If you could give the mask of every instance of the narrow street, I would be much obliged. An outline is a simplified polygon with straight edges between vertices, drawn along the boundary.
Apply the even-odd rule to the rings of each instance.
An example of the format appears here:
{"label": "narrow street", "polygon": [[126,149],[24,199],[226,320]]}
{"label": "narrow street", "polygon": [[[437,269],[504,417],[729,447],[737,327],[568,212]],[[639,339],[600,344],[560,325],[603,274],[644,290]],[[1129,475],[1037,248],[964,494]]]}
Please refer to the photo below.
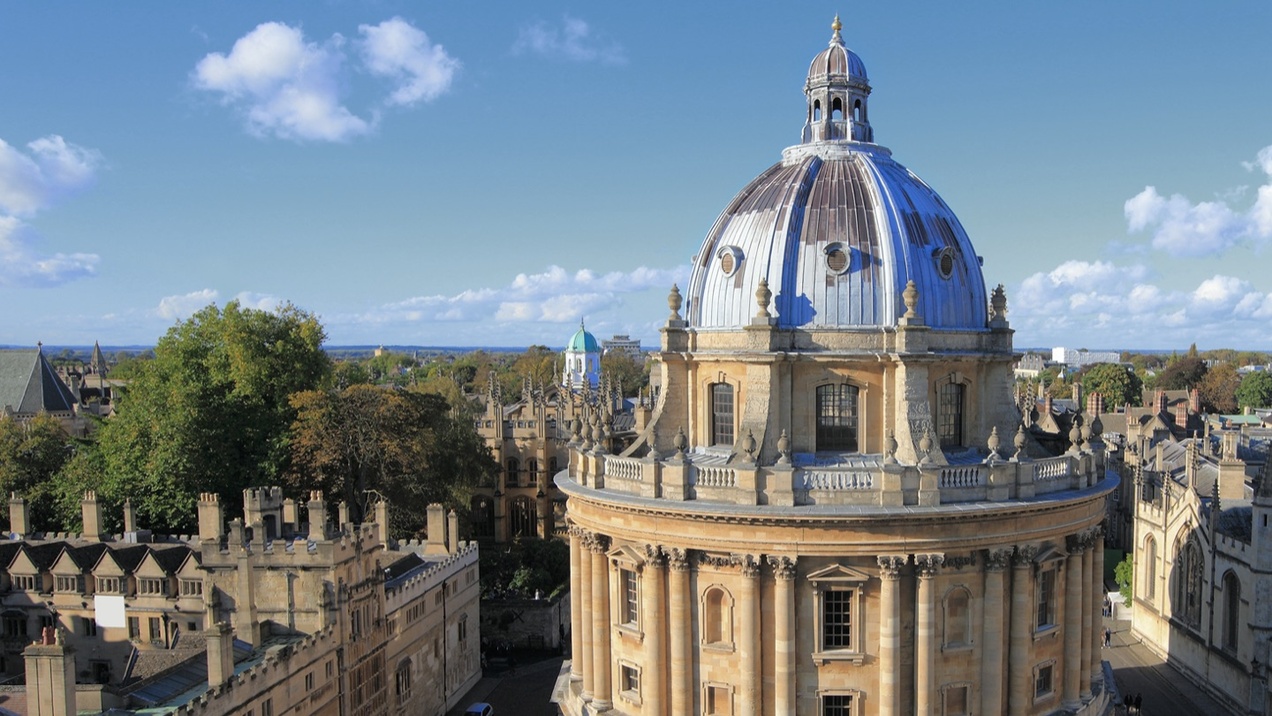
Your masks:
{"label": "narrow street", "polygon": [[1130,630],[1131,621],[1105,618],[1103,624],[1112,631],[1112,647],[1103,649],[1102,658],[1108,661],[1113,670],[1119,694],[1142,695],[1142,715],[1147,716],[1175,716],[1220,715],[1233,713],[1223,707],[1132,637]]}

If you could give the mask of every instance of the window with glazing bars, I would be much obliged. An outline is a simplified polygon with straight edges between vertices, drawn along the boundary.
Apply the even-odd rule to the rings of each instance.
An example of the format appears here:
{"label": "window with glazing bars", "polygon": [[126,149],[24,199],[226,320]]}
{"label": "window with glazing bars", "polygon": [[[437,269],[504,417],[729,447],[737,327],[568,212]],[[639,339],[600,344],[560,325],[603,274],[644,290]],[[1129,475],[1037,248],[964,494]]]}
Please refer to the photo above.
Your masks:
{"label": "window with glazing bars", "polygon": [[722,383],[712,384],[711,396],[712,416],[712,445],[732,445],[734,441],[734,394],[732,385]]}
{"label": "window with glazing bars", "polygon": [[637,577],[634,571],[626,569],[619,569],[622,594],[621,615],[623,624],[635,625],[638,621]]}
{"label": "window with glazing bars", "polygon": [[842,649],[850,649],[852,645],[851,622],[851,611],[853,591],[833,589],[824,592],[822,601],[823,609],[823,648],[827,650]]}
{"label": "window with glazing bars", "polygon": [[845,384],[820,385],[816,390],[816,404],[817,424],[816,429],[817,451],[857,452],[858,448],[858,388]]}
{"label": "window with glazing bars", "polygon": [[823,710],[822,708],[822,716],[852,716],[852,695],[826,695],[822,697]]}
{"label": "window with glazing bars", "polygon": [[957,383],[947,383],[939,386],[938,397],[937,430],[940,447],[963,446],[963,418],[965,385]]}

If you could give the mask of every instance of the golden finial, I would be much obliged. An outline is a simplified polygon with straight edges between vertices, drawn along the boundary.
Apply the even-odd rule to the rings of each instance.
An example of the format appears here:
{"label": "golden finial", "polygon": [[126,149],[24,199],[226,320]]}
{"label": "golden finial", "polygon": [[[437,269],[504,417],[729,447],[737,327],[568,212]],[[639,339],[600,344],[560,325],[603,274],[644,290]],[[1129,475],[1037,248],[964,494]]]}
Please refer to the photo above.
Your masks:
{"label": "golden finial", "polygon": [[837,13],[832,23],[833,35],[831,41],[832,44],[838,43],[842,43],[840,32],[842,25]]}

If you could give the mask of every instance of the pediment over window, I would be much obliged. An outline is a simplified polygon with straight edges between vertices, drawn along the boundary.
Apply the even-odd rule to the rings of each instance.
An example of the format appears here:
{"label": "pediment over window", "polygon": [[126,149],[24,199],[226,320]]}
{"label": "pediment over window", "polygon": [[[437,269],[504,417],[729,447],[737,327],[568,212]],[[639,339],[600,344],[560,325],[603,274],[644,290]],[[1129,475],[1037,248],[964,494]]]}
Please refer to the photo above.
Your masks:
{"label": "pediment over window", "polygon": [[613,562],[631,567],[638,570],[647,562],[644,554],[629,545],[624,544],[612,548],[606,555]]}
{"label": "pediment over window", "polygon": [[834,564],[818,570],[807,575],[808,580],[818,586],[854,585],[863,583],[871,579],[872,575],[844,565]]}

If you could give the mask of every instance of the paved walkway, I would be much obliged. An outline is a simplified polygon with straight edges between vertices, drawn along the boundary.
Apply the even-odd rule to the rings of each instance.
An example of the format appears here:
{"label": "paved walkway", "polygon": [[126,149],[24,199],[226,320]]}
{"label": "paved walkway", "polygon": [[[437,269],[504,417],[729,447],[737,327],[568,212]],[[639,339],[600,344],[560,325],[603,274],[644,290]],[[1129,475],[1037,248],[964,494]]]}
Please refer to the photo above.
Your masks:
{"label": "paved walkway", "polygon": [[1131,621],[1105,618],[1104,625],[1112,631],[1112,648],[1104,648],[1101,655],[1112,667],[1119,694],[1142,695],[1142,715],[1147,716],[1196,716],[1200,714],[1219,716],[1232,713],[1224,708],[1172,667],[1167,664],[1131,635]]}
{"label": "paved walkway", "polygon": [[557,707],[550,702],[551,694],[562,665],[563,657],[557,656],[545,660],[526,664],[513,671],[504,671],[497,673],[492,669],[448,712],[446,716],[462,716],[464,710],[470,703],[483,701],[492,704],[496,716],[558,716]]}

